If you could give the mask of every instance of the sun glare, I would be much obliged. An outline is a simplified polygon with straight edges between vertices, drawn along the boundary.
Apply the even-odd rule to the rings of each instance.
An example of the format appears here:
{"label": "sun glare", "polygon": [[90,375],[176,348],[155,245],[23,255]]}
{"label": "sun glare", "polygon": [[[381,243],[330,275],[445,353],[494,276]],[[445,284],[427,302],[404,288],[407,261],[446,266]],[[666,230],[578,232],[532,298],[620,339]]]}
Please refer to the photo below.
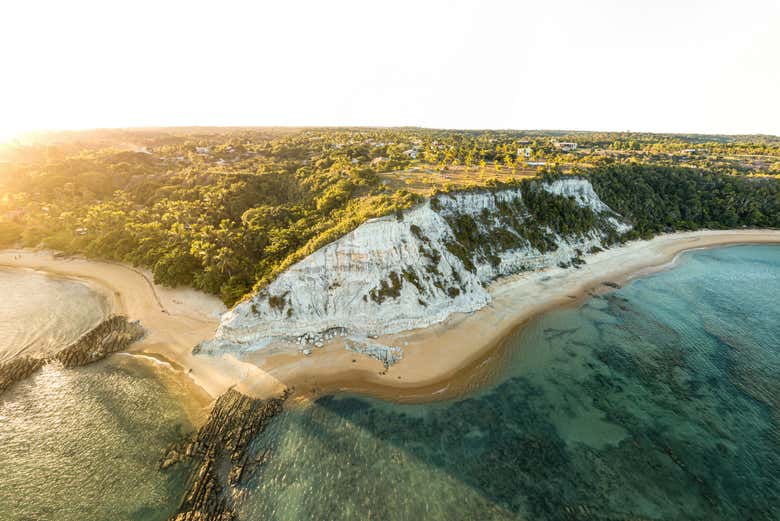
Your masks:
{"label": "sun glare", "polygon": [[19,132],[12,127],[0,126],[0,144],[5,143],[11,141],[18,136]]}
{"label": "sun glare", "polygon": [[[674,132],[778,133],[780,103],[775,103],[780,78],[773,64],[779,44],[780,8],[737,8],[725,1],[708,2],[705,10],[694,2],[657,2],[642,8],[610,0],[556,4],[506,2],[489,7],[480,2],[405,2],[409,6],[387,9],[352,0],[310,4],[302,17],[298,3],[244,3],[238,18],[235,9],[190,8],[189,3],[141,0],[122,12],[122,24],[112,23],[120,9],[112,1],[76,0],[69,2],[47,2],[46,17],[41,17],[38,2],[7,2],[3,7],[3,20],[15,20],[0,31],[0,48],[14,50],[3,55],[3,74],[9,81],[0,82],[0,137],[5,139],[24,130],[206,125],[225,126],[355,126],[420,126],[438,128],[540,128]],[[175,58],[164,50],[179,41]]]}
{"label": "sun glare", "polygon": [[32,132],[38,130],[46,130],[46,128],[42,127],[38,129],[28,125],[26,125],[22,122],[11,120],[0,120],[0,144],[5,144],[12,143],[17,140],[21,140],[26,133]]}

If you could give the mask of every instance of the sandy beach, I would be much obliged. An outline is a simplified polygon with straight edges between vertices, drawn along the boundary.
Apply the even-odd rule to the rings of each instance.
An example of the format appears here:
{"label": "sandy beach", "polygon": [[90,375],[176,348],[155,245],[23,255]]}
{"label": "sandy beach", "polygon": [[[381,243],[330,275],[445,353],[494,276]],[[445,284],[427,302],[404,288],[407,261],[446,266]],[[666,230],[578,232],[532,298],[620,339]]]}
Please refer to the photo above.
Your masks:
{"label": "sandy beach", "polygon": [[587,263],[580,269],[551,269],[507,277],[495,282],[489,289],[493,299],[490,305],[472,314],[456,314],[434,326],[377,338],[378,343],[404,347],[404,358],[386,372],[379,361],[345,350],[342,341],[334,341],[321,349],[315,349],[310,357],[301,357],[292,345],[278,353],[267,354],[262,350],[244,358],[262,367],[280,381],[295,385],[299,398],[340,391],[363,393],[394,401],[419,402],[448,399],[480,386],[500,373],[501,362],[507,354],[501,347],[505,339],[533,317],[556,308],[579,304],[590,292],[610,290],[603,282],[624,283],[632,278],[670,267],[681,253],[688,250],[739,244],[780,243],[780,230],[728,230],[690,232],[661,235],[649,241],[638,241],[586,257]]}
{"label": "sandy beach", "polygon": [[378,360],[346,350],[342,340],[335,340],[308,356],[301,355],[295,345],[276,344],[238,358],[232,355],[192,355],[192,348],[199,342],[212,336],[225,309],[218,299],[191,289],[169,289],[153,284],[149,272],[121,264],[89,260],[78,257],[60,257],[46,251],[20,250],[0,250],[0,266],[32,269],[87,281],[110,298],[113,311],[139,320],[148,331],[146,338],[132,347],[131,352],[168,362],[172,369],[191,379],[201,391],[196,391],[198,401],[206,404],[232,386],[243,392],[260,397],[277,395],[286,387],[296,387],[295,400],[306,400],[325,393],[343,391],[358,392],[397,401],[429,401],[450,398],[481,385],[500,372],[503,340],[533,317],[558,307],[576,305],[591,292],[608,290],[604,282],[623,283],[629,279],[669,267],[682,251],[732,244],[780,243],[780,230],[730,230],[677,233],[660,236],[648,241],[638,241],[586,257],[587,264],[580,269],[550,269],[508,277],[495,282],[489,289],[493,299],[489,306],[470,314],[456,314],[434,326],[378,338],[375,342],[403,347],[404,359],[386,370]]}
{"label": "sandy beach", "polygon": [[[0,250],[0,267],[31,269],[55,275],[82,280],[108,298],[112,313],[123,314],[134,320],[139,320],[147,332],[146,337],[131,347],[129,352],[152,364],[150,357],[164,363],[194,382],[193,398],[202,405],[207,405],[230,387],[246,380],[261,382],[270,377],[252,365],[229,355],[218,357],[193,356],[191,352],[193,347],[201,341],[212,337],[221,315],[227,309],[218,298],[189,288],[170,289],[154,284],[150,272],[119,263],[90,260],[80,257],[61,256],[49,251],[25,250]],[[277,382],[267,382],[265,388],[271,393],[283,390],[283,385]]]}

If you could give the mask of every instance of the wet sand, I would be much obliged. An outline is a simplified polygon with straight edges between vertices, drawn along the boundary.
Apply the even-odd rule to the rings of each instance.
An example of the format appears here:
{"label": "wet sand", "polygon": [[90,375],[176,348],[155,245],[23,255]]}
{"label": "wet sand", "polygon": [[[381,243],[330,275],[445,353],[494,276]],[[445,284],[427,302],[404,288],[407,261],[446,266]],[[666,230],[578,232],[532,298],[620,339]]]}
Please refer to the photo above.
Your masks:
{"label": "wet sand", "polygon": [[507,353],[505,339],[533,317],[556,308],[578,304],[592,292],[610,290],[603,282],[623,283],[629,279],[669,267],[682,251],[733,244],[780,243],[780,230],[730,230],[676,233],[657,237],[650,241],[638,241],[586,257],[587,264],[580,269],[555,268],[507,277],[492,284],[489,289],[493,299],[490,305],[472,314],[455,314],[443,322],[429,327],[377,338],[375,342],[403,347],[404,359],[386,370],[379,361],[344,349],[343,340],[335,340],[306,357],[299,353],[296,345],[279,343],[238,358],[232,355],[192,355],[191,350],[199,342],[212,336],[218,324],[218,315],[226,309],[217,298],[189,289],[169,289],[154,285],[148,272],[121,264],[55,256],[46,251],[0,250],[0,266],[24,267],[88,281],[111,298],[114,311],[139,320],[150,334],[129,350],[170,364],[171,369],[189,377],[202,391],[194,391],[197,400],[206,404],[233,386],[239,391],[258,397],[279,395],[285,387],[296,387],[296,400],[306,400],[325,393],[344,391],[363,393],[396,401],[417,402],[447,399],[478,387],[498,375]]}

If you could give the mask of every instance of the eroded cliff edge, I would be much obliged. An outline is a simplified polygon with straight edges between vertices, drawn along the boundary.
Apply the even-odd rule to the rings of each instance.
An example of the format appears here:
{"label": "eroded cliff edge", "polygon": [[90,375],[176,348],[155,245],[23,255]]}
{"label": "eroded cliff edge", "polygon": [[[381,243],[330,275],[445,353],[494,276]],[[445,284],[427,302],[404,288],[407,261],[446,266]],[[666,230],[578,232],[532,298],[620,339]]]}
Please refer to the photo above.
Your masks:
{"label": "eroded cliff edge", "polygon": [[587,179],[567,178],[548,182],[536,181],[505,189],[484,189],[438,195],[401,215],[372,219],[289,268],[263,290],[224,314],[214,339],[198,346],[204,352],[240,351],[259,348],[277,338],[303,343],[340,334],[365,337],[430,326],[457,312],[473,312],[487,305],[491,298],[486,286],[493,280],[520,272],[581,263],[582,256],[616,242],[631,226],[602,202]]}

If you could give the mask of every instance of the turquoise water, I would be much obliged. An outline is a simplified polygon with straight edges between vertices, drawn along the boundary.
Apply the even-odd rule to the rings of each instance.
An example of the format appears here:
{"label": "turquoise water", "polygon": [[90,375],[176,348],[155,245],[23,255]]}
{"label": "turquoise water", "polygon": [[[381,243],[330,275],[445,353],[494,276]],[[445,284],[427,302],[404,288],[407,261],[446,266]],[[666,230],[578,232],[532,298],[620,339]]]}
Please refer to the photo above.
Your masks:
{"label": "turquoise water", "polygon": [[634,281],[623,289],[593,298],[577,308],[545,314],[508,340],[517,346],[502,379],[479,393],[449,402],[425,405],[398,405],[352,396],[327,397],[282,415],[253,446],[272,455],[248,484],[241,519],[447,520],[498,519],[557,520],[601,519],[706,520],[780,520],[780,246],[744,246],[686,253],[676,268]]}
{"label": "turquoise water", "polygon": [[[780,517],[780,246],[744,246],[685,253],[676,268],[634,281],[623,289],[590,299],[579,307],[545,314],[509,339],[512,356],[494,385],[458,400],[427,405],[400,405],[348,395],[321,398],[312,405],[283,412],[253,444],[254,452],[267,452],[265,462],[244,487],[240,520],[430,520],[776,520]],[[120,354],[91,366],[68,371],[52,365],[0,396],[0,517],[3,521],[166,520],[175,509],[185,487],[185,466],[156,470],[163,448],[192,431],[193,425],[184,407],[188,390],[166,368]],[[46,350],[73,339],[105,313],[101,300],[82,285],[29,272],[16,272],[4,287],[3,318],[24,305],[32,287],[60,295],[33,307],[0,330],[0,356],[9,357],[18,344],[12,338],[30,338],[26,351]],[[47,334],[26,337],[25,319]],[[74,310],[75,299],[84,297],[85,305]]]}
{"label": "turquoise water", "polygon": [[[50,365],[0,396],[0,519],[4,521],[142,521],[165,520],[176,508],[185,488],[184,466],[159,472],[159,460],[165,447],[194,430],[190,416],[183,406],[188,392],[169,369],[126,355],[115,355],[104,361],[79,369],[64,369],[56,365]],[[0,271],[0,281],[4,282],[1,303],[0,358],[8,358],[18,351],[17,341],[25,341],[24,352],[37,353],[54,350],[70,342],[103,318],[106,310],[104,300],[79,282],[50,277],[31,271]]]}

